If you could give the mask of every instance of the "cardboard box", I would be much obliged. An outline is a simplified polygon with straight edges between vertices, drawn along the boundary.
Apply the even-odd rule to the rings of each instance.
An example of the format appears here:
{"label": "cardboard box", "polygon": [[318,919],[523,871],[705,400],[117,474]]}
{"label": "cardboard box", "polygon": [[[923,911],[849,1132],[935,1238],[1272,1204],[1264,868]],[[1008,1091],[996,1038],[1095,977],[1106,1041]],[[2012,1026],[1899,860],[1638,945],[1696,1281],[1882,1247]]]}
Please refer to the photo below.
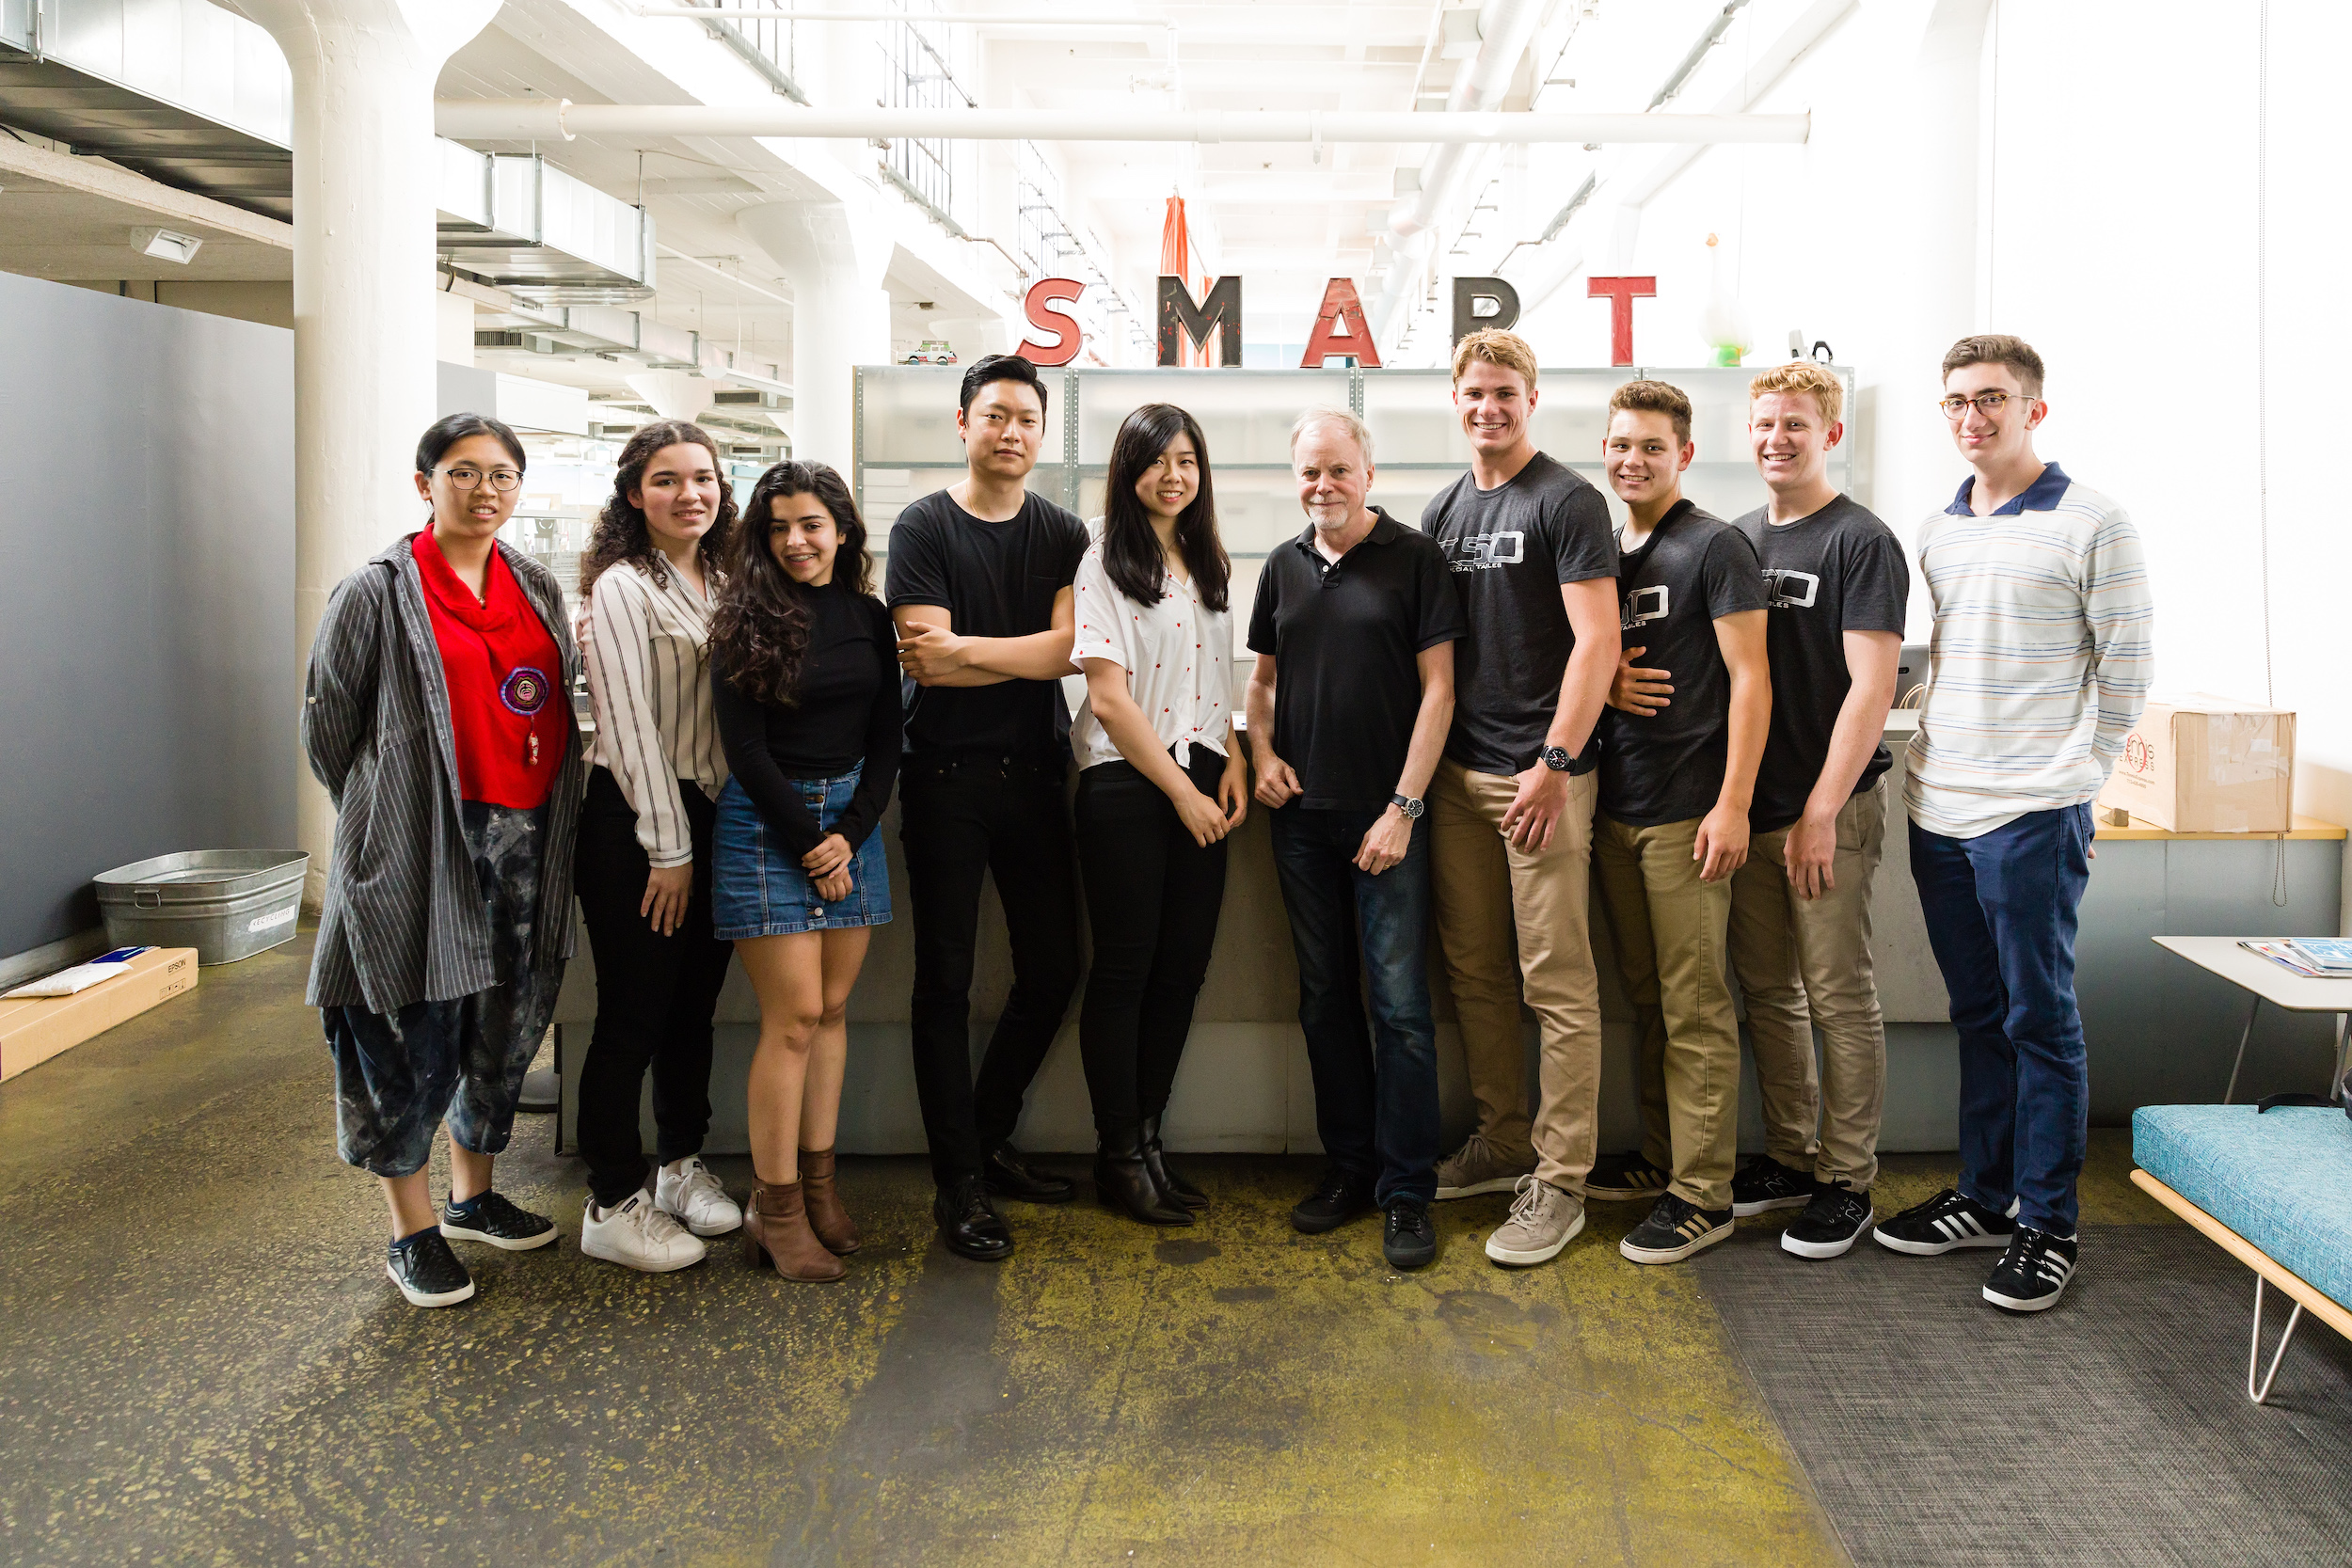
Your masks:
{"label": "cardboard box", "polygon": [[2170,701],[2151,701],[2126,741],[2122,760],[2098,798],[2099,805],[2125,808],[2136,818],[2169,832],[2276,833],[2291,831],[2296,715],[2291,712],[2200,693]]}
{"label": "cardboard box", "polygon": [[195,948],[153,948],[134,958],[127,972],[72,996],[0,1001],[0,1080],[11,1079],[22,1071],[196,987],[199,972]]}

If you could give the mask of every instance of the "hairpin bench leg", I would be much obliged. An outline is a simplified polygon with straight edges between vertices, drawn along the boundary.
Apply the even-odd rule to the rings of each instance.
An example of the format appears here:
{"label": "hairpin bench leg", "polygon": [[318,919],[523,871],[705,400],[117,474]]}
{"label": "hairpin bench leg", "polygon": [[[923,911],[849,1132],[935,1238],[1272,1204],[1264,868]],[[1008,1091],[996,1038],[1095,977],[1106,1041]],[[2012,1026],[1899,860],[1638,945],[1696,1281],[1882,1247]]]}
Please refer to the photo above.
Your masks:
{"label": "hairpin bench leg", "polygon": [[2258,1386],[2256,1379],[2260,1367],[2260,1339],[2264,1311],[2265,1279],[2257,1274],[2252,1333],[2247,1386],[2249,1399],[2257,1404],[2265,1403],[2278,1370],[2302,1315],[2303,1309],[2301,1303],[2296,1305],[2274,1353],[2267,1374],[2262,1376]]}

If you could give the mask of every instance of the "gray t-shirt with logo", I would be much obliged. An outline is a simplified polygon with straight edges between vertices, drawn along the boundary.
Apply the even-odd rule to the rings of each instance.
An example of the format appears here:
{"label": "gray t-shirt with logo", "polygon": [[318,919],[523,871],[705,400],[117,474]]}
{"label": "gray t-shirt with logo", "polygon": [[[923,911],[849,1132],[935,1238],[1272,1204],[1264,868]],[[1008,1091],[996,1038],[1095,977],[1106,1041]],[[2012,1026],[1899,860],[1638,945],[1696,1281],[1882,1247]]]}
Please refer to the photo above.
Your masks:
{"label": "gray t-shirt with logo", "polygon": [[[1538,451],[1507,483],[1481,492],[1468,471],[1427,503],[1421,529],[1438,543],[1461,596],[1470,631],[1455,647],[1455,709],[1445,755],[1470,769],[1495,775],[1512,775],[1534,766],[1557,707],[1562,681],[1576,641],[1559,591],[1563,584],[1617,576],[1617,547],[1606,503],[1596,487],[1573,470]],[[1581,774],[1597,765],[1598,724],[1593,739],[1571,770]]]}
{"label": "gray t-shirt with logo", "polygon": [[[1767,832],[1788,827],[1800,817],[1825,762],[1839,711],[1851,687],[1842,637],[1848,631],[1904,632],[1910,573],[1900,543],[1882,520],[1842,493],[1816,514],[1775,528],[1762,507],[1740,518],[1737,525],[1755,546],[1771,597],[1767,637],[1773,689],[1772,720],[1750,813],[1753,831]],[[1855,792],[1870,788],[1892,765],[1888,750],[1881,743],[1858,778]]]}

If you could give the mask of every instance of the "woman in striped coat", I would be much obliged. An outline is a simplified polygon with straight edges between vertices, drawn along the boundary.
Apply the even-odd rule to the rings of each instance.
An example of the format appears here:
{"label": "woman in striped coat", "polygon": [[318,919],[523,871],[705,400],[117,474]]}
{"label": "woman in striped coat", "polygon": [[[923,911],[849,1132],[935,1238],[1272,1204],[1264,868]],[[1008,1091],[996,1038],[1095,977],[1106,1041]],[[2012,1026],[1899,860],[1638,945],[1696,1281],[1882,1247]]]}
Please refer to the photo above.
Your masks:
{"label": "woman in striped coat", "polygon": [[[642,426],[624,447],[612,492],[582,557],[580,631],[596,723],[578,853],[578,884],[598,979],[596,1017],[580,1080],[576,1128],[591,1187],[580,1237],[583,1254],[651,1273],[687,1267],[707,1256],[702,1238],[739,1229],[742,1212],[698,1156],[708,1126],[714,1011],[733,949],[711,934],[711,837],[716,800],[728,773],[713,714],[707,654],[714,578],[736,530],[736,507],[711,437],[692,422],[663,420]],[[659,1140],[651,1192],[639,1131],[639,1101],[649,1069]]]}
{"label": "woman in striped coat", "polygon": [[[300,731],[311,768],[339,813],[308,997],[320,1011],[336,1074],[338,1152],[381,1180],[392,1224],[386,1270],[412,1305],[438,1307],[471,1298],[475,1285],[447,1238],[525,1251],[554,1241],[554,1225],[492,1190],[493,1158],[508,1145],[522,1080],[546,1031],[570,947],[573,844],[584,768],[567,692],[580,666],[553,574],[495,537],[515,508],[526,454],[508,426],[466,413],[428,428],[416,451],[417,487],[432,507],[427,526],[394,542],[336,587],[314,636]],[[451,1206],[436,1216],[427,1166],[437,1126],[451,1132]]]}

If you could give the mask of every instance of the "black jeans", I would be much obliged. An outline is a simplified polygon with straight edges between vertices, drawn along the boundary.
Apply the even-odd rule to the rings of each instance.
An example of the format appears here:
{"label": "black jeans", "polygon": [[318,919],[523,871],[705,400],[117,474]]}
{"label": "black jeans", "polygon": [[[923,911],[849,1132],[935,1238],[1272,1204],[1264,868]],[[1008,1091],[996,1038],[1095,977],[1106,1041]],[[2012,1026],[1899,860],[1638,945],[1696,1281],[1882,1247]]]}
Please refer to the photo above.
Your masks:
{"label": "black jeans", "polygon": [[[1037,765],[990,758],[909,757],[900,772],[901,832],[912,900],[915,955],[911,1013],[914,1069],[935,1176],[942,1185],[979,1173],[986,1151],[1012,1137],[1028,1086],[1055,1037],[1079,979],[1076,894],[1062,764]],[[983,873],[993,874],[1009,934],[1014,975],[1010,991],[974,1081],[969,1018]]]}
{"label": "black jeans", "polygon": [[679,782],[694,855],[691,893],[682,924],[669,936],[658,934],[642,910],[650,861],[635,836],[637,819],[611,771],[594,768],[578,831],[575,880],[588,930],[597,984],[597,1013],[580,1080],[576,1132],[595,1201],[609,1208],[643,1186],[647,1170],[640,1136],[640,1102],[647,1069],[651,1068],[659,1157],[665,1164],[699,1152],[708,1127],[713,1015],[734,948],[712,935],[711,837],[716,807],[692,781]]}
{"label": "black jeans", "polygon": [[[1226,877],[1227,844],[1199,847],[1164,791],[1122,759],[1095,765],[1081,772],[1075,802],[1076,835],[1092,939],[1092,958],[1081,1011],[1081,1048],[1097,1129],[1162,1114],[1168,1100],[1214,944]],[[1214,800],[1226,759],[1206,746],[1194,746],[1188,773],[1197,789]]]}

